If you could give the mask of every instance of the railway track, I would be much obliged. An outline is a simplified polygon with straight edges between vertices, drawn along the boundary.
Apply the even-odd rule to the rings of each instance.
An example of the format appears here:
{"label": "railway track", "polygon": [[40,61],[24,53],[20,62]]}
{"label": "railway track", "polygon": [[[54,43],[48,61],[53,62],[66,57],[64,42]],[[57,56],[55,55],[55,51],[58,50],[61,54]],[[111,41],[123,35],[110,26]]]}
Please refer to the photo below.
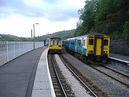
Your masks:
{"label": "railway track", "polygon": [[[129,88],[129,76],[117,70],[113,69],[110,67],[104,66],[104,64],[98,63],[94,63],[90,61],[86,62],[84,62],[84,61],[80,59],[83,63],[90,64],[87,66],[89,66],[94,69],[107,76],[116,81],[120,83],[128,88]],[[122,63],[125,65],[127,63],[122,62],[112,59],[110,59],[110,61],[114,61]]]}
{"label": "railway track", "polygon": [[48,57],[49,67],[52,80],[54,88],[54,89],[56,96],[57,97],[75,97],[71,89],[66,82],[65,79],[61,73],[59,69],[55,60],[54,55],[49,54]]}
{"label": "railway track", "polygon": [[[95,66],[92,62],[93,65],[88,65],[100,72],[104,74],[105,75],[106,75],[116,81],[122,84],[128,88],[129,88],[129,76],[123,72],[120,71],[116,69],[114,69],[110,67],[103,65],[105,64],[100,64],[99,67],[97,63],[97,66],[95,63]],[[119,61],[114,59],[110,59],[110,61],[117,62],[119,62],[125,65],[126,63],[127,65],[127,63]]]}
{"label": "railway track", "polygon": [[[129,88],[129,76],[117,70],[110,68],[112,67],[107,67],[103,65],[105,64],[97,63],[98,64],[88,61],[90,62],[84,62],[84,61],[80,59],[83,63],[89,64],[90,67],[94,69],[107,76],[116,81],[120,83],[128,88]],[[119,61],[112,59],[110,59],[110,61],[114,61],[119,62],[125,64],[123,65],[127,64],[127,63]]]}
{"label": "railway track", "polygon": [[[121,69],[117,68],[113,67],[115,66],[111,67],[111,65],[112,65],[114,64],[110,63],[109,62],[110,66],[104,64],[102,65],[103,64],[99,65],[101,64],[97,65],[98,64],[95,65],[91,63],[88,63],[87,61],[87,63],[80,59],[79,58],[79,57],[74,55],[74,58],[75,57],[82,61],[84,64],[89,64],[88,66],[90,67],[91,64],[92,67],[90,68],[92,68],[97,71],[106,76],[112,81],[114,82],[114,81],[118,84],[115,84],[125,88],[126,89],[128,89],[129,87],[129,76],[126,71],[127,70],[129,69],[127,69],[123,71],[121,67],[120,68]],[[109,96],[110,97],[110,94],[110,93],[108,92],[115,93],[112,91],[104,91],[105,95],[106,93],[108,97],[109,94]],[[72,61],[71,61],[67,58],[68,57],[70,56],[67,56],[67,52],[65,52],[66,54],[66,60],[69,60],[69,63],[72,64]],[[73,64],[72,66],[75,68],[78,67],[78,65],[75,65],[75,67],[74,66]],[[123,64],[126,65],[126,63],[120,62],[121,63],[123,63],[119,66],[121,66]],[[115,92],[116,92],[117,95],[117,88]],[[98,95],[99,97],[98,93],[94,92]],[[93,91],[95,90],[91,88]],[[75,64],[77,64],[75,62],[77,61],[74,62]],[[121,93],[120,91],[118,94],[118,96],[120,92]],[[124,69],[126,67],[125,65]],[[113,94],[111,94],[111,95],[115,95]],[[65,58],[65,53],[64,56]],[[72,55],[73,57],[73,54],[71,54]],[[110,87],[113,88],[115,87]],[[117,60],[116,62],[118,62]],[[104,97],[103,95],[102,97]]]}
{"label": "railway track", "polygon": [[119,71],[116,69],[110,68],[112,67],[102,66],[105,68],[117,73],[126,77],[129,78],[129,75],[126,74],[120,71]]}
{"label": "railway track", "polygon": [[99,66],[89,65],[89,66],[98,71],[101,73],[102,73],[107,76],[116,81],[120,83],[128,88],[129,88],[129,77],[126,75],[117,71],[107,67],[103,66]]}
{"label": "railway track", "polygon": [[[112,59],[111,58],[108,59],[112,62],[114,62],[112,63],[113,66],[115,64],[116,65],[117,64],[117,67],[115,66],[115,67],[113,67],[111,65],[109,66],[109,65],[107,65],[105,66],[106,68],[112,69],[113,71],[120,72],[122,74],[128,77],[129,77],[129,72],[126,72],[126,71],[129,71],[129,64],[127,62],[121,61],[119,60],[119,61],[118,60]],[[119,67],[124,69],[119,69]],[[124,68],[123,67],[124,67]]]}
{"label": "railway track", "polygon": [[[80,78],[80,74],[79,76],[77,73],[75,73],[76,70],[75,69],[71,67],[71,65],[66,58],[61,55],[60,56],[60,57],[62,61],[64,64],[75,77],[81,84],[86,90],[86,92],[87,90],[89,94],[93,97],[100,97],[98,96],[97,96],[95,92],[91,89],[89,87],[82,79],[82,77],[83,79],[82,74]],[[102,97],[106,97],[104,93],[102,93],[100,94],[104,96]],[[74,69],[74,70],[73,71],[73,69]],[[100,92],[100,91],[99,90],[99,92]]]}
{"label": "railway track", "polygon": [[[117,67],[113,67],[108,65],[104,65],[105,68],[111,69],[112,71],[120,73],[120,74],[124,75],[124,76],[129,77],[129,72],[125,72],[129,70],[129,67],[124,67],[124,68],[122,67],[122,70],[120,65],[120,69],[119,69],[119,65]],[[125,69],[126,69],[126,70]],[[125,70],[125,71],[124,71]]]}
{"label": "railway track", "polygon": [[[98,64],[88,61],[90,62],[85,62],[82,60],[77,56],[74,57],[76,57],[84,63],[89,64],[90,67],[94,69],[107,76],[116,81],[120,83],[128,88],[129,88],[129,76],[117,70],[113,69],[109,67],[104,66],[104,64],[100,64],[96,63]],[[127,63],[119,61],[112,59],[110,59],[110,61],[114,61],[119,62],[125,64],[123,65],[127,64]]]}
{"label": "railway track", "polygon": [[119,62],[124,64],[129,65],[129,62],[127,61],[126,61],[112,57],[109,57],[110,60],[113,61]]}

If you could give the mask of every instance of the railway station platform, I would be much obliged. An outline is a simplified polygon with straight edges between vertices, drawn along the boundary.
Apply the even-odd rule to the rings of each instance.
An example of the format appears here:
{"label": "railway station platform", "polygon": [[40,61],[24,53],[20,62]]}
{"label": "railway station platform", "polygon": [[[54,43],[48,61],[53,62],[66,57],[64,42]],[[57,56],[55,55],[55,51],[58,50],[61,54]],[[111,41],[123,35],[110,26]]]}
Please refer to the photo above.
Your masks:
{"label": "railway station platform", "polygon": [[47,60],[47,51],[48,51],[45,46],[40,48],[36,49],[24,54],[9,62],[1,66],[0,67],[0,97],[55,97],[54,92],[54,91],[51,80],[48,67]]}
{"label": "railway station platform", "polygon": [[110,58],[115,60],[124,62],[128,64],[129,64],[129,56],[125,56],[117,54],[115,54],[111,53],[110,56]]}
{"label": "railway station platform", "polygon": [[52,83],[51,77],[50,76],[48,64],[47,57],[48,49],[45,49],[40,58],[38,65],[36,74],[33,88],[32,95],[31,97],[55,97],[54,89]]}

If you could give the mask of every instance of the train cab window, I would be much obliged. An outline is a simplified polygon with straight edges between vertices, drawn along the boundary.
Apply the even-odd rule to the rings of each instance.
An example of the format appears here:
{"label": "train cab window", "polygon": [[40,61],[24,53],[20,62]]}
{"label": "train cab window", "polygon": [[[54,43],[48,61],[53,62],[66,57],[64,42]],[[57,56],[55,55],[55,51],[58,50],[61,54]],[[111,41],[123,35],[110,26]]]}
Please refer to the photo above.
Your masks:
{"label": "train cab window", "polygon": [[108,40],[106,39],[104,39],[104,45],[108,45]]}
{"label": "train cab window", "polygon": [[54,41],[52,39],[50,42],[50,45],[53,45]]}
{"label": "train cab window", "polygon": [[57,40],[57,45],[61,45],[61,41],[59,40]]}
{"label": "train cab window", "polygon": [[89,45],[93,45],[93,39],[89,39]]}
{"label": "train cab window", "polygon": [[56,40],[56,45],[59,45],[59,40]]}
{"label": "train cab window", "polygon": [[59,40],[54,39],[50,41],[50,44],[53,45],[61,45],[61,41]]}
{"label": "train cab window", "polygon": [[56,39],[54,45],[57,45],[58,43],[58,41]]}
{"label": "train cab window", "polygon": [[55,45],[56,43],[56,41],[54,40],[52,40],[52,45]]}

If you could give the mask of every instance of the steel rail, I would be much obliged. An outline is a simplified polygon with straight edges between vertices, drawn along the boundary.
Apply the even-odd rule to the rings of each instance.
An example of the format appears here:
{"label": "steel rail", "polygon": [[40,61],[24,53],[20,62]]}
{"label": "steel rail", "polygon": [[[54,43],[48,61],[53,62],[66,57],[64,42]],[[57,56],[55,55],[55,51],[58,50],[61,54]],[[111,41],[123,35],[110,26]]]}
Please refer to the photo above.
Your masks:
{"label": "steel rail", "polygon": [[109,59],[115,61],[123,63],[129,65],[129,61],[127,61],[113,57],[109,57]]}
{"label": "steel rail", "polygon": [[[67,63],[70,64],[65,57],[62,56],[61,54],[60,57],[62,60],[65,66],[69,69],[70,72],[75,76],[77,79],[90,93],[94,97],[99,97],[93,92],[93,90],[92,90],[88,87],[88,85],[85,84],[78,75],[67,65]],[[67,63],[66,62],[67,62]]]}
{"label": "steel rail", "polygon": [[89,65],[90,67],[96,70],[105,75],[118,82],[124,85],[128,88],[129,88],[129,84],[127,84],[114,77],[113,77],[110,75],[98,69],[92,65]]}
{"label": "steel rail", "polygon": [[102,66],[103,67],[111,70],[112,71],[117,73],[128,78],[129,78],[129,75],[127,75],[117,70],[110,67]]}
{"label": "steel rail", "polygon": [[64,97],[68,97],[65,91],[65,89],[64,89],[60,79],[58,73],[57,72],[57,68],[56,70],[55,64],[57,64],[55,61],[54,57],[55,56],[51,55],[51,60],[54,72],[55,72],[55,74],[60,86],[63,93]]}
{"label": "steel rail", "polygon": [[[115,78],[108,74],[98,69],[93,65],[96,63],[91,63],[90,65],[87,65],[94,69],[107,76],[118,82],[122,84],[128,88],[129,88],[129,84],[123,82],[116,78]],[[126,63],[125,62],[112,59],[109,60],[111,60],[123,63],[124,64],[128,64]],[[104,65],[105,64],[100,64],[100,66]],[[85,62],[81,60],[82,62],[86,64]],[[125,75],[122,76],[126,76],[124,77],[129,78]],[[80,60],[80,59],[79,58],[79,60]],[[92,64],[92,65],[91,66],[91,64]],[[96,65],[97,65],[98,64],[96,64]],[[117,72],[116,71],[116,73],[117,73]],[[121,75],[122,75],[122,74],[121,73]]]}

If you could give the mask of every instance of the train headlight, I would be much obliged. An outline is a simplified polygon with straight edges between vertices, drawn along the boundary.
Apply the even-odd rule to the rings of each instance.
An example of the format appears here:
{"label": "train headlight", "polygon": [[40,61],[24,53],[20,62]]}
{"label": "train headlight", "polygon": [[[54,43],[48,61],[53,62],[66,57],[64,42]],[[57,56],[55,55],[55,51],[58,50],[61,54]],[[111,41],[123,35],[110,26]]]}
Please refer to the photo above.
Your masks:
{"label": "train headlight", "polygon": [[93,51],[91,50],[88,52],[91,54],[93,54]]}
{"label": "train headlight", "polygon": [[103,51],[105,55],[106,54],[109,53],[107,51]]}

